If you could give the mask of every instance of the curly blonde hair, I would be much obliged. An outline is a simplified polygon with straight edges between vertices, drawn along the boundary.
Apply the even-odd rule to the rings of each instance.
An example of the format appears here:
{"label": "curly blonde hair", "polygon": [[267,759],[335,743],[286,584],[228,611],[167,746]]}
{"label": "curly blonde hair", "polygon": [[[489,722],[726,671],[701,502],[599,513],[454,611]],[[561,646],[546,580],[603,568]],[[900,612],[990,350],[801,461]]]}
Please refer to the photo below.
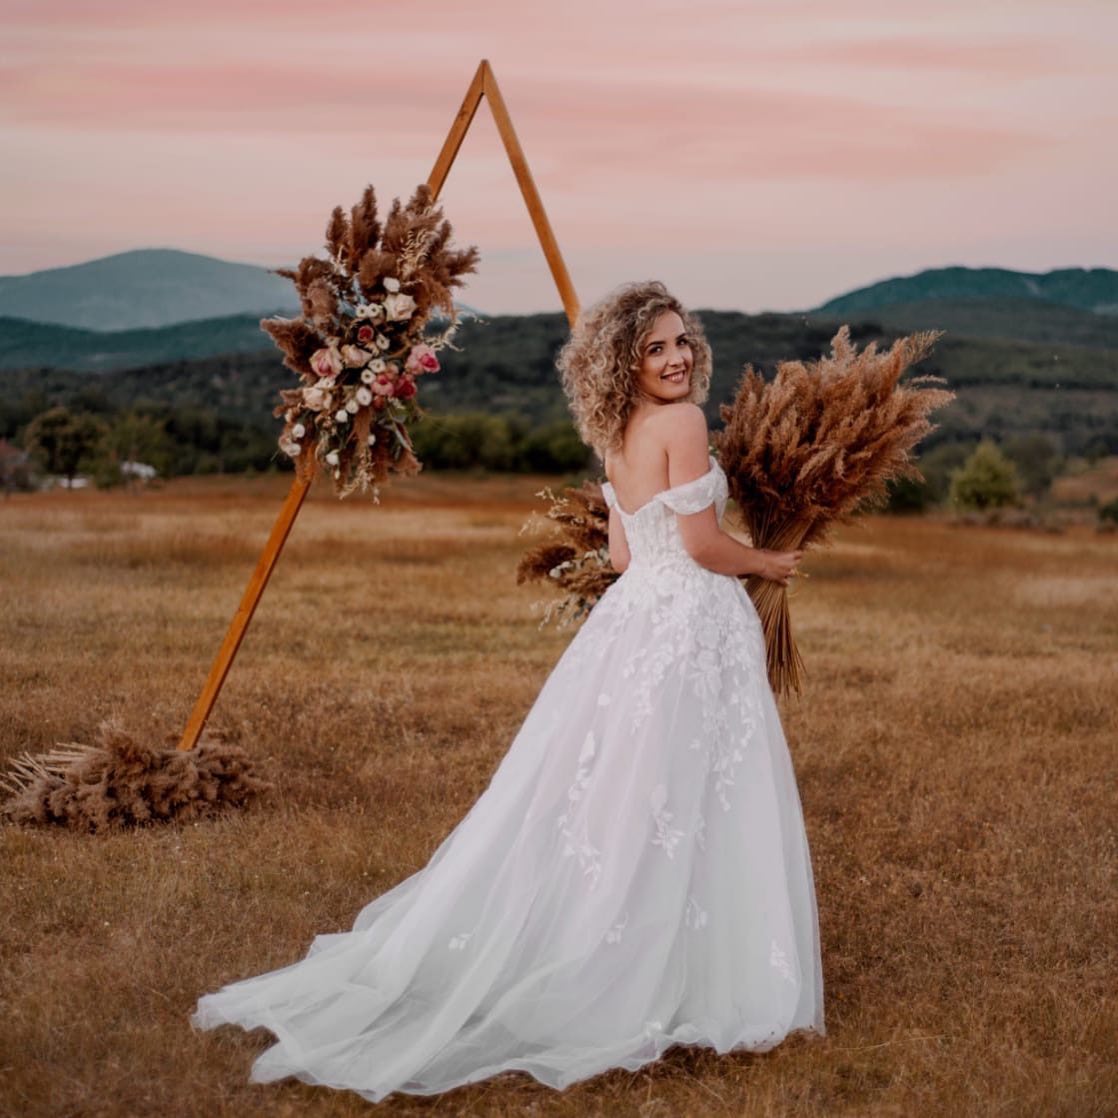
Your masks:
{"label": "curly blonde hair", "polygon": [[711,351],[698,318],[692,314],[657,280],[622,285],[582,314],[555,360],[580,436],[601,458],[621,445],[623,433],[637,398],[636,369],[642,364],[642,345],[661,313],[675,311],[682,320],[692,347],[693,363],[688,401],[701,405],[707,398],[712,368]]}

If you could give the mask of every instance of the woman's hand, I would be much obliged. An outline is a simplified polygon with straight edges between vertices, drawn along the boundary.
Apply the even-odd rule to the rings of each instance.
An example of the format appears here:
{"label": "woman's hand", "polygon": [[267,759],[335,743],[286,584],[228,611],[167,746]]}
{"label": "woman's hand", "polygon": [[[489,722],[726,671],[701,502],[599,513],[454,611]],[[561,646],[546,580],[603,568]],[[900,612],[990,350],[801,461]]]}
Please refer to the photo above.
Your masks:
{"label": "woman's hand", "polygon": [[759,562],[756,574],[760,577],[787,586],[790,578],[798,573],[798,566],[804,553],[802,549],[789,551],[777,551],[762,549],[756,549]]}

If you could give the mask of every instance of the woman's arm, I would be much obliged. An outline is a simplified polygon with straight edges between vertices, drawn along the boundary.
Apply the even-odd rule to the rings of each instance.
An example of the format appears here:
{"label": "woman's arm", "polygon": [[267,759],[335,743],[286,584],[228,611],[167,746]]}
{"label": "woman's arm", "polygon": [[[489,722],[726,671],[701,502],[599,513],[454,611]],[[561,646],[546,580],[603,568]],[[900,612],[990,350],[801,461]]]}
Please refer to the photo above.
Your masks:
{"label": "woman's arm", "polygon": [[609,513],[608,532],[610,565],[619,574],[623,573],[630,564],[630,552],[622,521],[617,509],[611,507]]}
{"label": "woman's arm", "polygon": [[[711,505],[697,513],[678,516],[680,534],[686,550],[697,563],[717,573],[731,575],[756,575],[785,585],[803,555],[801,550],[780,552],[750,547],[729,536],[719,525],[715,508]],[[709,469],[708,434],[705,416],[697,406],[689,404],[671,405],[671,424],[664,424],[670,486],[674,487],[703,476]]]}

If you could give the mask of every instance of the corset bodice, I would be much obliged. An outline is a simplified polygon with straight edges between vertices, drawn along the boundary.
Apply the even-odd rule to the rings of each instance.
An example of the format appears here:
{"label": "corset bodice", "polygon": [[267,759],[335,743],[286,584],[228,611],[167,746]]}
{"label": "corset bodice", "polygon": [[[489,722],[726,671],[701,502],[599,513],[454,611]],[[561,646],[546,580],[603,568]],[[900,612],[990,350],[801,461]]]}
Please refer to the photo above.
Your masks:
{"label": "corset bodice", "polygon": [[712,456],[709,471],[696,479],[657,493],[632,514],[621,508],[611,483],[605,482],[602,486],[604,499],[611,508],[616,508],[623,520],[633,568],[682,564],[696,565],[685,549],[679,530],[677,516],[698,513],[713,503],[720,521],[724,512],[728,496],[728,486],[724,471]]}

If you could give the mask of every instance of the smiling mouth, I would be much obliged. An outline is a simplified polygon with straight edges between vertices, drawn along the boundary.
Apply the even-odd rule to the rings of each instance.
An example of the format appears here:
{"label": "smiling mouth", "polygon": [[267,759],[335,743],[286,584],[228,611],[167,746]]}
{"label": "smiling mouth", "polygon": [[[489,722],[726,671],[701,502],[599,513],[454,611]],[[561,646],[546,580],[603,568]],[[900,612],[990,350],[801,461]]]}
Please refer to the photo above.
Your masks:
{"label": "smiling mouth", "polygon": [[666,373],[662,375],[661,379],[677,383],[683,381],[687,375],[687,370],[686,369],[673,373]]}

